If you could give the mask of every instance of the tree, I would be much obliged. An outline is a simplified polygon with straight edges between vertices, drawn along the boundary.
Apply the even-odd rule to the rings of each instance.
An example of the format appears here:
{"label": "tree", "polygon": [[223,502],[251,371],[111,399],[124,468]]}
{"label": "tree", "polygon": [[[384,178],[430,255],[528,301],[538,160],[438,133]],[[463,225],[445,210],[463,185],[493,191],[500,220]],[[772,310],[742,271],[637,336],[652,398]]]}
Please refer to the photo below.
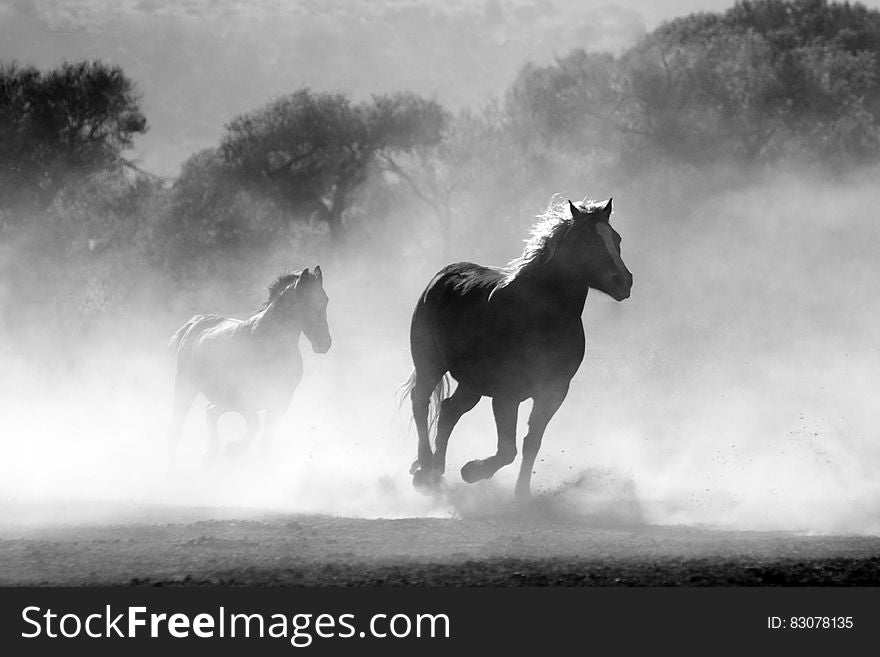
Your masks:
{"label": "tree", "polygon": [[170,190],[168,210],[158,221],[155,237],[156,253],[160,264],[177,280],[202,275],[218,276],[222,270],[234,278],[249,256],[267,254],[274,243],[284,240],[285,217],[279,206],[270,198],[250,192],[240,184],[226,166],[217,149],[211,148],[196,152],[183,164],[180,175]]}
{"label": "tree", "polygon": [[642,102],[644,121],[658,125],[667,117],[672,125],[653,130],[651,139],[662,149],[688,161],[731,156],[745,164],[768,161],[791,152],[836,163],[861,162],[880,155],[880,12],[856,4],[828,2],[824,0],[760,0],[753,2],[740,2],[723,14],[694,14],[664,24],[627,55],[634,95]]}
{"label": "tree", "polygon": [[371,101],[354,104],[343,94],[317,93],[305,89],[281,98],[256,111],[236,118],[227,127],[227,133],[220,145],[219,153],[230,176],[245,188],[264,194],[281,203],[296,217],[315,218],[327,225],[333,238],[338,241],[344,233],[344,214],[350,207],[358,190],[367,179],[371,167],[380,163],[380,156],[410,151],[418,146],[439,143],[446,114],[438,103],[407,93],[373,97]]}
{"label": "tree", "polygon": [[627,82],[627,93],[630,109],[629,120],[650,150],[673,160],[699,166],[721,159],[735,159],[745,163],[753,162],[786,118],[774,105],[782,95],[779,74],[769,56],[769,46],[763,38],[751,32],[735,33],[700,14],[677,31],[658,31],[624,56],[621,63]]}
{"label": "tree", "polygon": [[520,131],[534,142],[591,155],[592,160],[630,161],[624,169],[655,168],[651,155],[696,169],[719,160],[748,167],[795,155],[836,168],[875,159],[880,155],[880,12],[857,5],[830,3],[825,0],[762,0],[738,3],[727,12],[694,14],[665,23],[620,57],[576,51],[548,67],[526,66],[508,93],[507,107]]}
{"label": "tree", "polygon": [[625,128],[618,115],[621,108],[622,90],[617,60],[609,53],[589,53],[579,49],[562,58],[558,58],[553,66],[541,67],[529,64],[523,67],[507,93],[505,107],[519,135],[527,140],[534,137],[546,144],[566,150],[580,150],[612,147],[615,135]]}
{"label": "tree", "polygon": [[484,107],[479,114],[464,110],[457,117],[446,119],[441,142],[430,144],[420,144],[401,154],[384,153],[381,157],[382,166],[402,182],[410,193],[430,210],[433,227],[432,243],[439,238],[441,255],[444,261],[452,258],[456,209],[461,204],[455,202],[455,197],[460,196],[464,187],[477,176],[476,167],[481,152],[499,153],[494,133],[500,129],[499,124],[491,121],[492,107]]}
{"label": "tree", "polygon": [[146,132],[146,120],[139,107],[139,99],[132,82],[119,67],[106,65],[98,60],[64,64],[48,72],[41,72],[32,67],[21,68],[15,64],[0,66],[0,208],[34,207],[41,211],[49,207],[60,190],[71,180],[125,164],[120,154],[132,146],[134,136]]}

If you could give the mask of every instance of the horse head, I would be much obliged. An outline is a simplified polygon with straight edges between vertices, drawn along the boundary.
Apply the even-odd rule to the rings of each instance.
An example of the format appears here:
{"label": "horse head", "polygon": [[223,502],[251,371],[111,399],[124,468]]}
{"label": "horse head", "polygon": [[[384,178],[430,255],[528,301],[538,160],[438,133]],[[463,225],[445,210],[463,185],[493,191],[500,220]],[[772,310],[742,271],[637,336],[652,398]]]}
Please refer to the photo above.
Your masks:
{"label": "horse head", "polygon": [[309,272],[309,268],[304,270],[297,284],[297,297],[299,304],[303,332],[309,340],[315,353],[323,354],[329,350],[332,342],[328,326],[327,313],[328,297],[323,287],[323,276],[320,266],[316,266],[313,272]]}
{"label": "horse head", "polygon": [[634,278],[621,258],[621,237],[610,224],[610,217],[612,210],[612,198],[604,204],[569,203],[572,219],[571,235],[574,239],[565,240],[571,245],[571,255],[575,260],[579,269],[586,272],[589,287],[596,289],[609,295],[617,301],[621,301],[629,297]]}
{"label": "horse head", "polygon": [[300,328],[309,340],[315,353],[326,353],[329,349],[332,341],[329,331],[326,312],[328,298],[323,288],[323,275],[319,265],[311,272],[307,269],[280,277],[270,288],[270,298],[267,304],[277,308],[275,316]]}

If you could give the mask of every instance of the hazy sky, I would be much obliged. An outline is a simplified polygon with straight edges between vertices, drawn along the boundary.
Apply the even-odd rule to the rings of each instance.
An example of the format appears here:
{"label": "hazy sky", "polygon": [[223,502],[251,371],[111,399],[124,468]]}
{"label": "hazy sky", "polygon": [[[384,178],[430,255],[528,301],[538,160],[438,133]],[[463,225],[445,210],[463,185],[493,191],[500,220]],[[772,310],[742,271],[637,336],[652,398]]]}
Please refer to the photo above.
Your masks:
{"label": "hazy sky", "polygon": [[[490,97],[501,97],[523,64],[529,61],[545,64],[575,48],[621,52],[662,21],[697,11],[720,11],[733,4],[730,0],[533,0],[251,0],[0,0],[0,61],[51,67],[64,60],[96,58],[121,66],[137,85],[151,130],[137,140],[134,156],[144,168],[173,178],[183,161],[194,152],[216,145],[228,120],[306,85],[318,91],[342,91],[355,98],[404,89],[435,98],[452,109],[478,105]],[[880,7],[880,0],[870,0],[868,6]]]}

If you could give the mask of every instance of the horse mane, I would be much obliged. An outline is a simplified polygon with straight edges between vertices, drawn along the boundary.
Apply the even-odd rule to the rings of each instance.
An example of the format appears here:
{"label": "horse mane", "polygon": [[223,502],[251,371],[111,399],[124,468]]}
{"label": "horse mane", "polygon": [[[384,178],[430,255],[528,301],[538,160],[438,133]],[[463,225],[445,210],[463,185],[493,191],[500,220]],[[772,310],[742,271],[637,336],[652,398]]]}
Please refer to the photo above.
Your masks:
{"label": "horse mane", "polygon": [[[498,287],[504,287],[517,277],[539,267],[548,261],[555,253],[559,245],[575,223],[567,202],[558,194],[553,196],[547,209],[537,217],[531,229],[529,238],[525,240],[525,246],[522,254],[508,263],[503,270],[506,276],[499,282]],[[574,204],[580,209],[591,212],[600,207],[594,199],[585,199]]]}
{"label": "horse mane", "polygon": [[268,286],[268,299],[260,306],[259,310],[263,310],[269,306],[280,294],[284,290],[292,283],[297,281],[301,278],[303,271],[281,274],[279,277]]}

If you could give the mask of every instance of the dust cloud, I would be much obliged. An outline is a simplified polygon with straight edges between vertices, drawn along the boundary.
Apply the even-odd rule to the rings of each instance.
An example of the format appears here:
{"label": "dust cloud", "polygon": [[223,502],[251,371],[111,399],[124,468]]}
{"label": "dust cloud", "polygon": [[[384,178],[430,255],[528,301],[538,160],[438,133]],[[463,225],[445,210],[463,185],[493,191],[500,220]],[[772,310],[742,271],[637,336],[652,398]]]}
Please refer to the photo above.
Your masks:
{"label": "dust cloud", "polygon": [[875,339],[880,314],[870,295],[880,281],[874,254],[878,243],[876,170],[832,183],[802,171],[773,174],[744,188],[684,200],[681,216],[660,215],[619,202],[625,259],[636,279],[633,294],[625,307],[591,296],[584,318],[593,347],[580,371],[574,393],[550,427],[567,438],[545,441],[545,468],[565,480],[566,468],[577,472],[585,463],[613,474],[620,485],[630,484],[646,518],[653,522],[699,524],[731,528],[877,533],[878,489],[873,467],[880,455],[875,436],[878,351]]}
{"label": "dust cloud", "polygon": [[[436,499],[414,492],[408,471],[417,447],[406,404],[398,407],[397,391],[412,369],[408,346],[409,315],[422,287],[444,262],[414,247],[410,228],[432,220],[407,216],[388,233],[382,254],[284,248],[252,261],[243,302],[217,285],[129,299],[124,319],[89,336],[46,326],[18,306],[21,281],[34,286],[32,304],[55,304],[55,291],[35,283],[46,267],[20,270],[22,244],[0,244],[0,526],[274,512],[313,513],[366,517],[552,517],[587,523],[703,525],[724,528],[880,535],[880,443],[877,439],[880,311],[874,298],[880,282],[877,168],[833,180],[797,167],[765,172],[748,182],[720,167],[716,184],[690,186],[680,176],[663,185],[621,187],[591,180],[528,192],[546,205],[553,193],[614,199],[614,224],[623,237],[623,258],[635,278],[631,299],[619,304],[597,292],[589,294],[584,315],[588,353],[558,414],[549,425],[535,468],[533,507],[520,509],[512,501],[518,460],[489,481],[467,486],[457,476],[462,464],[495,451],[495,427],[487,399],[462,418],[450,440],[445,489]],[[436,96],[449,107],[462,107],[491,92],[501,93],[525,59],[546,62],[577,44],[621,51],[672,10],[690,11],[695,3],[679,0],[665,8],[629,1],[598,13],[593,3],[556,2],[559,11],[491,13],[481,1],[460,17],[439,13],[425,31],[423,12],[387,10],[370,30],[340,2],[338,14],[271,14],[276,3],[249,3],[254,16],[212,14],[207,4],[194,0],[176,8],[130,2],[109,14],[103,3],[7,3],[0,5],[0,57],[53,65],[62,51],[69,58],[101,56],[120,63],[139,83],[153,130],[138,145],[138,160],[146,169],[172,177],[186,157],[218,140],[224,122],[274,96],[307,84],[317,89],[344,89],[355,98],[400,87]],[[166,437],[175,371],[167,340],[193,313],[213,312],[244,318],[264,300],[266,285],[285,268],[317,265],[324,271],[333,348],[319,356],[301,339],[306,372],[268,456],[261,453],[259,438],[248,455],[207,464],[204,400],[198,398],[187,419],[174,468],[168,465]],[[510,234],[459,234],[452,257],[500,265],[515,256],[529,224],[525,215],[511,218]],[[220,422],[221,441],[228,444],[244,431],[240,417],[226,414]],[[478,67],[469,57],[473,43],[495,44]],[[521,407],[518,436],[524,435],[529,403]],[[464,46],[451,49],[449,35],[464,35]],[[64,269],[61,252],[41,255]],[[562,9],[585,6],[573,19]]]}
{"label": "dust cloud", "polygon": [[[565,403],[548,428],[533,480],[535,513],[585,522],[629,524],[683,524],[725,528],[868,534],[880,533],[875,400],[880,362],[876,338],[880,322],[873,294],[880,284],[877,170],[838,181],[823,180],[802,172],[776,173],[759,182],[665,204],[647,195],[615,196],[614,224],[623,236],[623,257],[636,278],[631,299],[619,304],[595,291],[589,295],[584,316],[589,350]],[[408,320],[417,295],[435,269],[433,261],[403,260],[392,267],[341,255],[295,265],[323,265],[333,348],[320,356],[301,338],[306,371],[269,455],[261,454],[259,438],[248,456],[205,463],[204,400],[196,401],[186,423],[175,468],[168,467],[166,443],[175,362],[166,352],[168,336],[195,311],[247,316],[247,308],[224,308],[221,294],[210,308],[191,308],[181,301],[138,310],[135,323],[120,331],[97,335],[74,361],[36,362],[21,355],[11,341],[2,341],[3,377],[0,387],[0,511],[6,524],[137,519],[164,510],[204,508],[213,513],[301,512],[366,517],[526,515],[511,499],[518,461],[487,481],[470,487],[459,480],[458,469],[467,461],[494,452],[495,429],[486,399],[461,420],[450,442],[445,492],[435,499],[413,491],[408,470],[416,451],[407,405],[398,408],[396,392],[409,373]],[[223,443],[238,438],[244,427],[238,415],[225,415],[219,426]],[[267,284],[275,274],[280,256],[256,264]],[[529,403],[521,408],[519,437],[523,436]],[[251,302],[254,309],[266,293],[255,286]]]}

